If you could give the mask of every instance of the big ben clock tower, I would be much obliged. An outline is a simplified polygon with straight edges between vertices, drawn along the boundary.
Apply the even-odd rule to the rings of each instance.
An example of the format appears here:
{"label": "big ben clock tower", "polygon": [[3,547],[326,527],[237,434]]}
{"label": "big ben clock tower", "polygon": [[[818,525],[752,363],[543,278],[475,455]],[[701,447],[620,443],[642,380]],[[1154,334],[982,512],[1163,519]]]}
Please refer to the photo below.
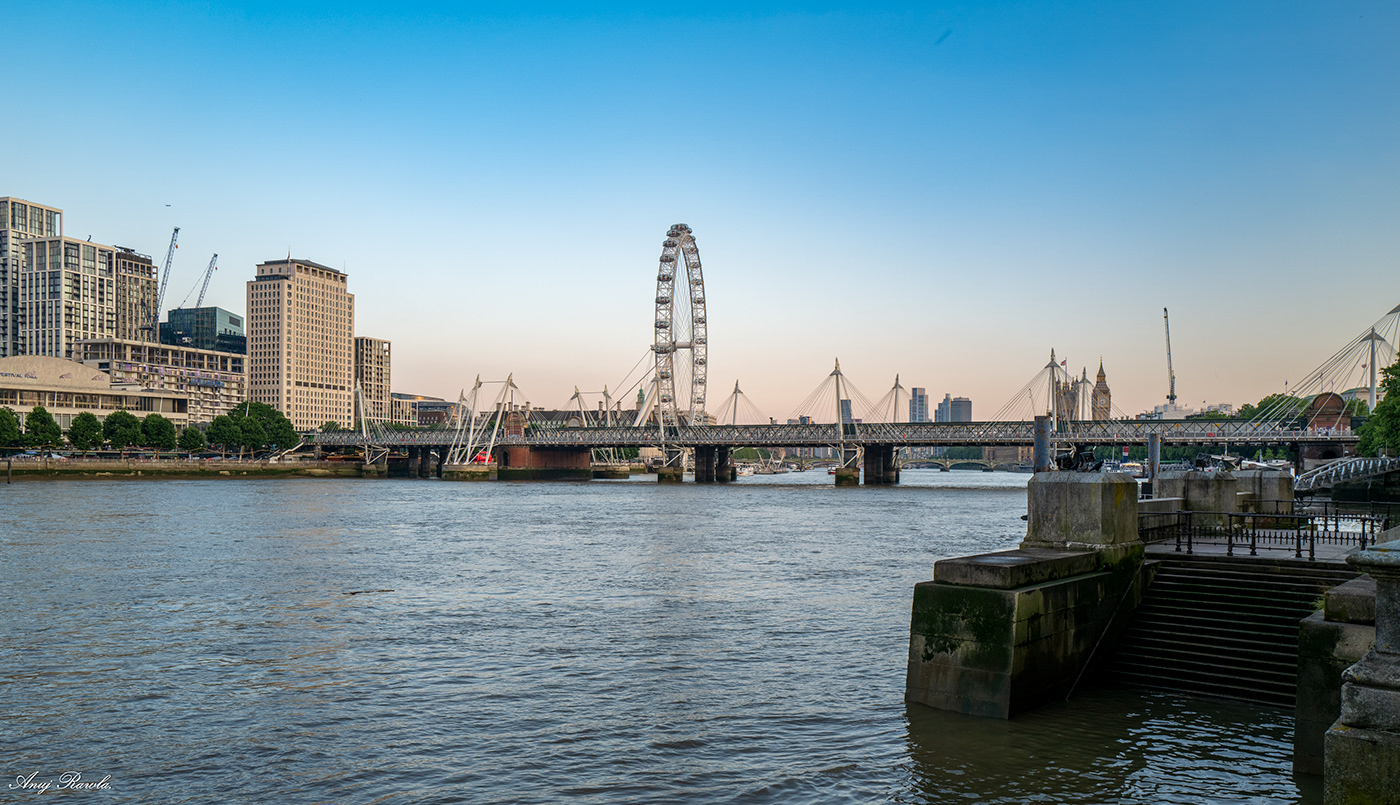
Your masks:
{"label": "big ben clock tower", "polygon": [[1091,402],[1091,414],[1093,421],[1106,421],[1111,419],[1111,393],[1106,381],[1106,376],[1101,358],[1100,367],[1097,374],[1097,381],[1094,387]]}

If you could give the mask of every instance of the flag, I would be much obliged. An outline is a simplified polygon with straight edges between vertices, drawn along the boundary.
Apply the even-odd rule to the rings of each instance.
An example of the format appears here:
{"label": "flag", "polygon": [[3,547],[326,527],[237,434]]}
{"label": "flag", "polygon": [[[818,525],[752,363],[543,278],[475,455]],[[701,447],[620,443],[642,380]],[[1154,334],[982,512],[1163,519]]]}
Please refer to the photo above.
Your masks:
{"label": "flag", "polygon": [[1061,365],[1062,367],[1066,366],[1067,362],[1067,359],[1061,361]]}

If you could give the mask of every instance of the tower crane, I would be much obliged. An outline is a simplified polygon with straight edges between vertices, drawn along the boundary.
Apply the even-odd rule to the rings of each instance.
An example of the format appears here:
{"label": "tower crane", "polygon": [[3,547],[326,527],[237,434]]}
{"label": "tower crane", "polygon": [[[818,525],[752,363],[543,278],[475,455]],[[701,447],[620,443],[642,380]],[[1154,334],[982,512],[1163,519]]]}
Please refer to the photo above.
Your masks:
{"label": "tower crane", "polygon": [[[199,292],[195,308],[201,307],[206,294],[208,286],[212,277],[212,273],[216,270],[218,255],[215,253],[203,274],[202,285],[199,286]],[[191,290],[182,301],[180,308],[184,309],[190,295],[194,293],[194,287]]]}
{"label": "tower crane", "polygon": [[1173,370],[1170,343],[1170,329],[1169,324],[1168,309],[1164,306],[1164,322],[1166,342],[1166,354],[1168,367],[1169,381],[1169,393],[1167,397],[1169,405],[1175,405],[1176,398],[1175,389],[1175,376]]}
{"label": "tower crane", "polygon": [[177,247],[178,235],[180,230],[177,225],[173,230],[167,254],[159,281],[157,292],[155,309],[149,312],[149,318],[147,323],[139,329],[149,331],[154,334],[157,330],[170,271],[173,260],[173,253]]}

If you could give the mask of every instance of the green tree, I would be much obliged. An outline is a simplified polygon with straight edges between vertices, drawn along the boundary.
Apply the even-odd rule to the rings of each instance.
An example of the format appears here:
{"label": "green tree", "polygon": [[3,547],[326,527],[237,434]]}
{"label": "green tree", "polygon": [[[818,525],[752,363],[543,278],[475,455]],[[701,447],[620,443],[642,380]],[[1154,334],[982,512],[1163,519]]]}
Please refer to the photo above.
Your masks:
{"label": "green tree", "polygon": [[271,407],[261,403],[251,401],[237,407],[230,416],[242,426],[245,421],[251,420],[257,422],[261,429],[261,437],[255,444],[243,443],[249,447],[259,447],[266,445],[281,449],[289,449],[296,446],[302,440],[290,422],[282,413]]}
{"label": "green tree", "polygon": [[143,438],[140,420],[123,408],[108,415],[103,422],[103,433],[105,440],[115,449],[122,449],[126,447],[139,444]]}
{"label": "green tree", "polygon": [[1382,370],[1382,380],[1377,394],[1384,393],[1384,399],[1379,401],[1364,425],[1358,432],[1359,437],[1358,452],[1365,456],[1377,456],[1382,449],[1390,455],[1400,455],[1400,356],[1396,362]]}
{"label": "green tree", "polygon": [[241,432],[240,445],[250,450],[255,450],[267,444],[267,433],[260,420],[255,417],[244,417],[237,422]]}
{"label": "green tree", "polygon": [[242,433],[237,422],[232,417],[225,415],[219,415],[213,419],[208,429],[207,439],[210,444],[217,445],[221,448],[221,452],[241,447]]}
{"label": "green tree", "polygon": [[92,412],[82,412],[73,418],[68,434],[68,439],[74,448],[86,453],[101,446],[104,441],[102,424]]}
{"label": "green tree", "polygon": [[163,450],[174,450],[177,444],[177,438],[175,426],[170,420],[157,413],[150,413],[145,418],[141,426],[144,446]]}
{"label": "green tree", "polygon": [[62,442],[62,432],[57,423],[45,408],[41,406],[35,406],[30,413],[26,416],[25,429],[26,442],[32,446],[55,446]]}
{"label": "green tree", "polygon": [[16,447],[20,445],[22,440],[19,420],[14,411],[8,408],[0,407],[0,447]]}
{"label": "green tree", "polygon": [[192,453],[203,449],[206,445],[204,434],[197,428],[193,426],[188,426],[181,431],[178,441],[178,447],[187,452]]}

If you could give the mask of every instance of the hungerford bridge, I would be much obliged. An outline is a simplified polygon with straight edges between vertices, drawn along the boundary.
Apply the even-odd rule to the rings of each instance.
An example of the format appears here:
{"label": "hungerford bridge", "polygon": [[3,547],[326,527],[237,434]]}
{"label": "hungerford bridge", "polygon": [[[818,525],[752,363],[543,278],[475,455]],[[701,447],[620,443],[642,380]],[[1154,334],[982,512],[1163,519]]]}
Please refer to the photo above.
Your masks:
{"label": "hungerford bridge", "polygon": [[[438,455],[437,468],[538,470],[540,474],[505,477],[581,477],[593,464],[614,464],[618,448],[656,448],[665,459],[660,475],[678,480],[687,455],[692,456],[697,482],[732,479],[731,452],[739,448],[830,448],[841,464],[836,482],[852,483],[863,455],[867,483],[897,483],[899,448],[971,446],[1036,447],[1040,427],[1040,449],[1060,454],[1094,446],[1147,445],[1154,456],[1163,444],[1210,447],[1281,446],[1290,448],[1301,462],[1305,452],[1317,459],[1341,458],[1359,439],[1335,417],[1325,422],[1314,419],[1316,406],[1306,412],[1289,407],[1288,400],[1348,388],[1357,366],[1369,371],[1372,408],[1376,402],[1377,366],[1393,361],[1400,334],[1400,305],[1392,310],[1297,385],[1283,403],[1248,420],[1164,420],[1122,419],[1092,420],[1087,414],[1087,383],[1068,374],[1054,357],[996,417],[1007,421],[969,422],[899,422],[902,389],[896,377],[894,388],[873,406],[846,379],[838,365],[788,424],[740,424],[740,407],[747,404],[746,419],[762,421],[737,386],[717,417],[707,413],[708,332],[704,284],[698,250],[690,227],[679,223],[666,232],[657,274],[654,342],[645,361],[649,371],[620,397],[642,387],[644,399],[635,411],[624,412],[605,389],[597,412],[589,409],[576,389],[577,413],[562,421],[531,421],[532,409],[512,403],[517,388],[508,377],[492,405],[483,398],[481,379],[457,403],[448,425],[432,430],[392,431],[361,416],[357,430],[314,434],[310,439],[318,447],[360,447],[369,465],[386,463],[388,451],[403,449],[426,476],[431,455]],[[865,405],[863,421],[855,418],[854,402]],[[358,411],[369,410],[360,391],[356,389]],[[1064,394],[1081,381],[1080,393]]]}

